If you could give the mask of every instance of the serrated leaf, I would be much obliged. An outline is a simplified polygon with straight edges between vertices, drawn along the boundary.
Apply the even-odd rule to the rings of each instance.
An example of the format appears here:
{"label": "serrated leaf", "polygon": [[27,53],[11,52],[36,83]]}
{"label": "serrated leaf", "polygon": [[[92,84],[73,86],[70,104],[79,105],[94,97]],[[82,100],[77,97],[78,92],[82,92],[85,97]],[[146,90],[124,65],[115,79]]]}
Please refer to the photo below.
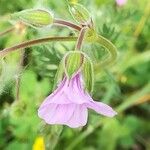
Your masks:
{"label": "serrated leaf", "polygon": [[34,57],[33,61],[34,65],[34,69],[36,70],[37,74],[43,78],[44,77],[48,77],[51,81],[52,83],[54,80],[55,75],[57,71],[56,65],[57,66],[59,66],[59,64],[61,60],[62,54],[51,45],[50,44],[46,44],[46,45],[35,47],[32,48],[37,50],[35,52],[33,49],[32,53]]}

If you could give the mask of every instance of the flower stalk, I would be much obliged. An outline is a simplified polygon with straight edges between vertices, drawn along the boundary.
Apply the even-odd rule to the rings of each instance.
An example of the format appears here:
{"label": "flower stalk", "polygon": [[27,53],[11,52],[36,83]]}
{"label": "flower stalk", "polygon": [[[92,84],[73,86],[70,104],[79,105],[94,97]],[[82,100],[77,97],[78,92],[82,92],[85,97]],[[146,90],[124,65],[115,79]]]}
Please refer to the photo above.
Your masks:
{"label": "flower stalk", "polygon": [[64,26],[72,28],[78,31],[82,30],[81,29],[81,27],[71,22],[64,20],[58,19],[54,19],[54,22],[53,20],[54,25]]}
{"label": "flower stalk", "polygon": [[[20,89],[21,79],[21,75],[17,75],[16,78],[16,100],[17,102],[20,98]],[[18,72],[20,73],[23,68],[24,58],[25,53],[24,49],[21,49],[20,54],[20,61],[18,65]]]}
{"label": "flower stalk", "polygon": [[10,47],[4,49],[0,51],[0,57],[4,57],[5,56],[10,52],[20,49],[29,47],[44,43],[55,41],[74,41],[78,38],[76,37],[45,37],[47,38],[42,38],[34,40],[27,41],[17,45]]}
{"label": "flower stalk", "polygon": [[97,35],[95,39],[95,42],[99,43],[100,45],[107,49],[110,54],[109,58],[107,58],[107,59],[103,61],[99,64],[98,65],[104,66],[108,66],[108,65],[113,63],[117,58],[117,50],[115,46],[108,40],[102,36],[101,35]]}
{"label": "flower stalk", "polygon": [[0,33],[0,37],[1,37],[9,33],[14,31],[15,29],[15,27],[12,27]]}
{"label": "flower stalk", "polygon": [[80,32],[78,37],[75,50],[79,50],[83,47],[82,46],[84,39],[87,28],[88,27],[83,27]]}

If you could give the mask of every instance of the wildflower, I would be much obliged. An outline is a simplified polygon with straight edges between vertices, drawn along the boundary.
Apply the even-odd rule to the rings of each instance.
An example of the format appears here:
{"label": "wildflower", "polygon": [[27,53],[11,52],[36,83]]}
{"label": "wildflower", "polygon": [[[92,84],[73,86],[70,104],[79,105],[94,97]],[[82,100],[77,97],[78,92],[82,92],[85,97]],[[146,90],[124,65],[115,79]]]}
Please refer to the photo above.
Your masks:
{"label": "wildflower", "polygon": [[36,138],[32,148],[32,150],[45,150],[44,140],[43,137],[39,136],[41,137],[38,137]]}
{"label": "wildflower", "polygon": [[122,6],[126,4],[127,2],[127,0],[116,0],[116,2],[118,6]]}
{"label": "wildflower", "polygon": [[[80,127],[86,125],[88,116],[88,109],[92,109],[96,111],[98,113],[109,117],[113,117],[116,113],[111,107],[101,102],[97,102],[93,100],[88,92],[91,88],[92,84],[92,79],[91,64],[89,60],[82,54],[75,52],[74,53],[70,53],[66,56],[67,60],[64,61],[66,65],[65,71],[66,70],[67,71],[62,79],[62,80],[58,86],[58,88],[50,95],[49,95],[41,105],[38,111],[38,114],[40,118],[44,119],[46,123],[51,124],[57,124],[66,125],[72,128],[75,128]],[[73,60],[77,60],[75,64]],[[83,62],[83,56],[84,58],[84,63],[80,63]],[[80,67],[78,66],[81,65]]]}

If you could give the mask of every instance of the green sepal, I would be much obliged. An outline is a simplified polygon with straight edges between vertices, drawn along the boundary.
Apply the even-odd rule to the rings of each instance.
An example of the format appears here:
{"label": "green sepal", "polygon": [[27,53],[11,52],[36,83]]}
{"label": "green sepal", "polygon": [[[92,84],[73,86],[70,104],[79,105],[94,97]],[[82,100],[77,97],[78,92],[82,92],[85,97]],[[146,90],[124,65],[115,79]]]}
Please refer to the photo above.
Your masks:
{"label": "green sepal", "polygon": [[68,53],[67,53],[64,60],[64,64],[65,72],[67,76],[68,77],[70,78],[76,74],[82,66],[84,59],[84,54],[78,51],[73,51]]}
{"label": "green sepal", "polygon": [[26,24],[33,27],[44,27],[52,24],[53,22],[53,16],[49,11],[40,9],[26,9],[28,10],[23,10],[23,11],[12,14],[11,17],[12,20],[21,21]]}
{"label": "green sepal", "polygon": [[76,21],[81,24],[83,24],[87,22],[89,22],[89,21],[91,18],[90,14],[86,8],[82,5],[77,3],[70,3],[69,8],[69,10],[72,16],[75,20]]}
{"label": "green sepal", "polygon": [[58,84],[63,80],[64,74],[64,67],[63,60],[62,60],[59,65],[57,69],[57,71],[55,75],[53,87],[53,90],[55,90]]}
{"label": "green sepal", "polygon": [[90,93],[93,91],[94,81],[93,65],[91,61],[87,56],[84,60],[84,62],[82,68],[82,73],[84,81],[84,84],[85,90],[89,92]]}

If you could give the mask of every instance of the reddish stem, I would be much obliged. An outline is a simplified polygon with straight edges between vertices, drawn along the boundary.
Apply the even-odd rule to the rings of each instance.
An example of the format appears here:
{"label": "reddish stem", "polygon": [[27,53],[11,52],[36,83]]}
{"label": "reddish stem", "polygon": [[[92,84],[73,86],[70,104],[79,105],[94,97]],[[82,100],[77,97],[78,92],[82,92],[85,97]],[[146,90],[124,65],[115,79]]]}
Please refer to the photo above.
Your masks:
{"label": "reddish stem", "polygon": [[3,32],[0,33],[0,37],[7,34],[8,33],[12,32],[13,30],[14,32],[15,27],[12,27],[8,29]]}
{"label": "reddish stem", "polygon": [[82,46],[82,45],[85,35],[87,28],[88,27],[83,27],[80,32],[77,40],[76,47],[75,49],[78,50],[80,50]]}
{"label": "reddish stem", "polygon": [[15,51],[15,50],[24,48],[29,47],[34,45],[38,45],[38,44],[54,41],[74,41],[78,38],[76,37],[46,37],[48,38],[43,38],[34,40],[26,41],[20,44],[7,48],[4,49],[0,51],[0,57],[3,57],[10,52]]}
{"label": "reddish stem", "polygon": [[81,27],[71,22],[59,19],[54,19],[54,24],[62,26],[70,27],[76,30],[80,31],[81,29]]}

